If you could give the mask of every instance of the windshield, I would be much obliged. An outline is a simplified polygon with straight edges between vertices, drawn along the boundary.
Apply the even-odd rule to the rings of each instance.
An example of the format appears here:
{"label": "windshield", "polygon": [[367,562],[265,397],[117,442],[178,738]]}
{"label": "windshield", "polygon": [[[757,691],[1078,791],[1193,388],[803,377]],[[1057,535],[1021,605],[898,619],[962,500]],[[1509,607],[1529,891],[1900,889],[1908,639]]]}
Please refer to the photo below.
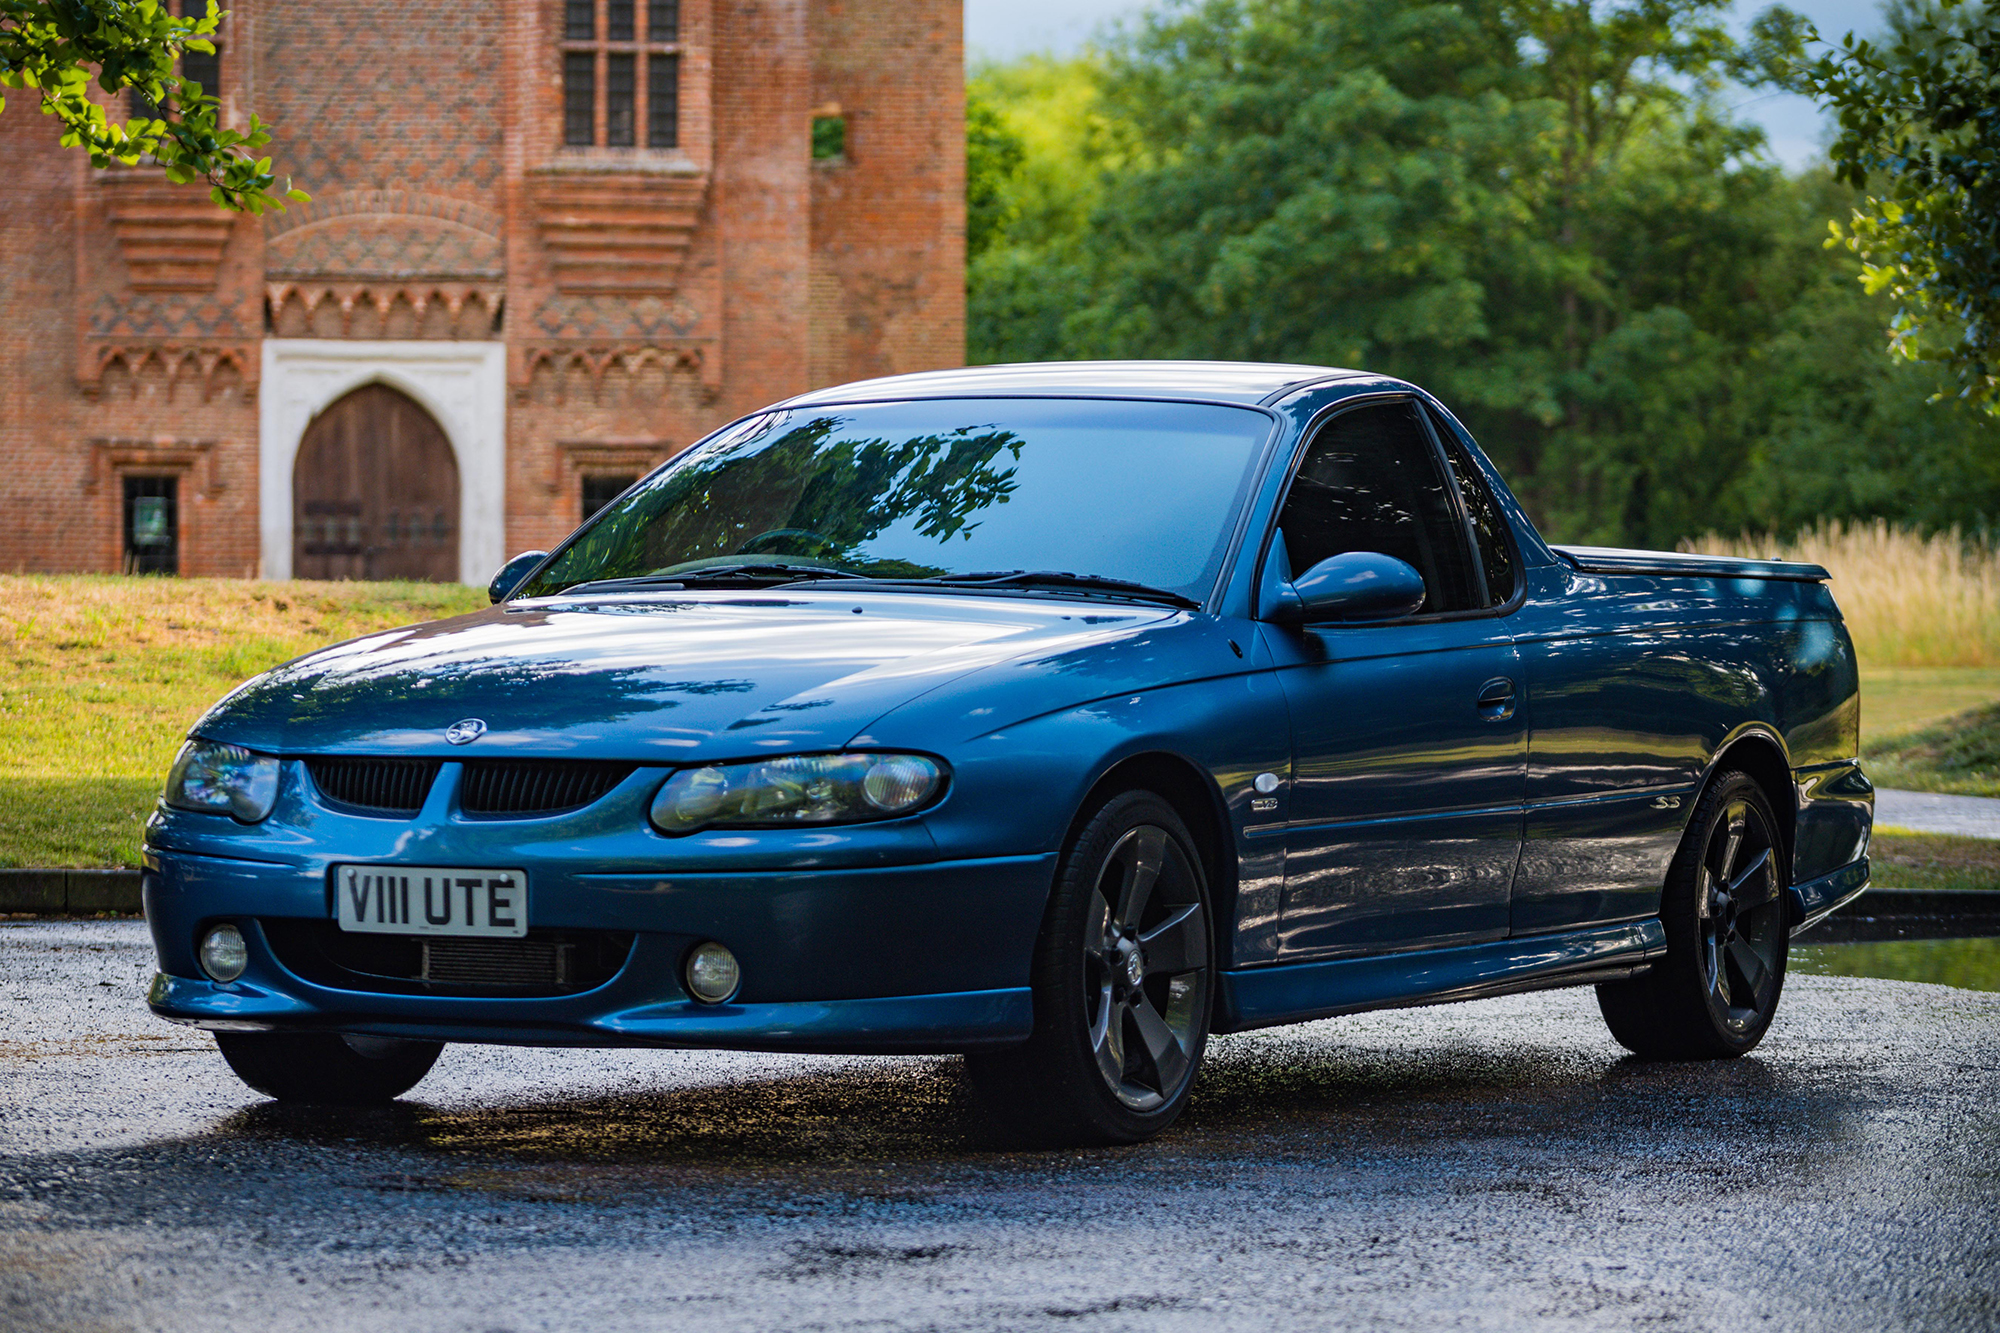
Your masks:
{"label": "windshield", "polygon": [[780,566],[771,573],[806,579],[815,570],[901,580],[1010,571],[1052,571],[1125,580],[1201,600],[1210,589],[1271,419],[1258,411],[1228,406],[1096,400],[954,399],[780,410],[750,419],[647,479],[588,524],[518,596],[544,596],[584,582],[611,578],[754,572],[745,567]]}

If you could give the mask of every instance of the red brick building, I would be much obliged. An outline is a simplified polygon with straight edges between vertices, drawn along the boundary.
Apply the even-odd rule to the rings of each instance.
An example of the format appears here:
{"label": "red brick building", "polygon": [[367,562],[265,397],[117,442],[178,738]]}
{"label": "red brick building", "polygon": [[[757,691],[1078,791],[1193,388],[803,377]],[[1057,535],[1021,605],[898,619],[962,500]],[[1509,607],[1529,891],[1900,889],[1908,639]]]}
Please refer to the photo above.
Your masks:
{"label": "red brick building", "polygon": [[482,583],[508,553],[553,544],[609,492],[718,424],[777,397],[843,379],[959,364],[963,351],[962,0],[432,0],[230,0],[215,68],[188,71],[217,87],[232,123],[254,111],[276,128],[269,152],[314,200],[263,220],[227,214],[148,169],[94,172],[23,95],[9,95],[0,130],[0,568],[57,571],[171,570],[190,575],[442,577]]}

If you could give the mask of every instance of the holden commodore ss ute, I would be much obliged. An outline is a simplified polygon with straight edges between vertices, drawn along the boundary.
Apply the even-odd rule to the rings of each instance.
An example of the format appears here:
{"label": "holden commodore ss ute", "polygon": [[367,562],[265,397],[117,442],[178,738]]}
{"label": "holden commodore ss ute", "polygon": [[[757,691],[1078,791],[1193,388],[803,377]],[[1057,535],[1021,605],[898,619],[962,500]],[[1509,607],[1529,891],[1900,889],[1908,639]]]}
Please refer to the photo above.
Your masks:
{"label": "holden commodore ss ute", "polygon": [[142,883],[159,969],[148,999],[160,1017],[207,1029],[244,1082],[275,1098],[353,1103],[394,1098],[417,1084],[448,1042],[964,1055],[971,1085],[998,1115],[1049,1141],[1131,1142],[1162,1130],[1184,1107],[1211,1034],[1536,988],[1591,985],[1613,1038],[1644,1058],[1729,1058],[1757,1045],[1780,1002],[1790,936],[1865,890],[1874,792],[1859,766],[1857,663],[1823,569],[1801,564],[1547,545],[1455,416],[1419,387],[1372,374],[1280,364],[1106,363],[978,368],[869,381],[802,395],[728,425],[643,479],[558,547],[510,560],[481,613],[358,638],[291,661],[238,687],[194,725],[146,830]]}

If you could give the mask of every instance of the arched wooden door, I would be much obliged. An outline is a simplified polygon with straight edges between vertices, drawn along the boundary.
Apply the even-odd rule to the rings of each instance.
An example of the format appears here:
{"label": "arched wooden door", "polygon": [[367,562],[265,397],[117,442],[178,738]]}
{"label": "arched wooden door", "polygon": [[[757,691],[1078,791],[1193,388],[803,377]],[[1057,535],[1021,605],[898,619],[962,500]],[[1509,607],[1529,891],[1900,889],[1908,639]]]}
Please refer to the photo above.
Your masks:
{"label": "arched wooden door", "polygon": [[423,408],[393,388],[374,383],[352,391],[322,412],[307,429],[294,468],[293,577],[312,579],[407,579],[449,582],[458,580],[460,487],[456,458],[441,428]]}

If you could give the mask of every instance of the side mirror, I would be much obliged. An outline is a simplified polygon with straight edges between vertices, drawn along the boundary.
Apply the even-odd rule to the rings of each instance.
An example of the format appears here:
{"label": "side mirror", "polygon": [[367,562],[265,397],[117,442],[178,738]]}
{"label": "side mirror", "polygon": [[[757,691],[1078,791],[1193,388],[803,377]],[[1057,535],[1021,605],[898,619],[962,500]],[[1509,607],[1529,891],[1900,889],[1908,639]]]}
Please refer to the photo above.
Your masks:
{"label": "side mirror", "polygon": [[1427,593],[1421,574],[1409,564],[1391,556],[1370,552],[1347,552],[1319,562],[1293,581],[1292,588],[1297,600],[1282,607],[1282,618],[1293,622],[1387,620],[1414,614],[1424,603]]}
{"label": "side mirror", "polygon": [[547,558],[548,551],[529,551],[517,555],[506,562],[493,578],[488,587],[490,602],[497,604],[507,599],[534,568]]}

